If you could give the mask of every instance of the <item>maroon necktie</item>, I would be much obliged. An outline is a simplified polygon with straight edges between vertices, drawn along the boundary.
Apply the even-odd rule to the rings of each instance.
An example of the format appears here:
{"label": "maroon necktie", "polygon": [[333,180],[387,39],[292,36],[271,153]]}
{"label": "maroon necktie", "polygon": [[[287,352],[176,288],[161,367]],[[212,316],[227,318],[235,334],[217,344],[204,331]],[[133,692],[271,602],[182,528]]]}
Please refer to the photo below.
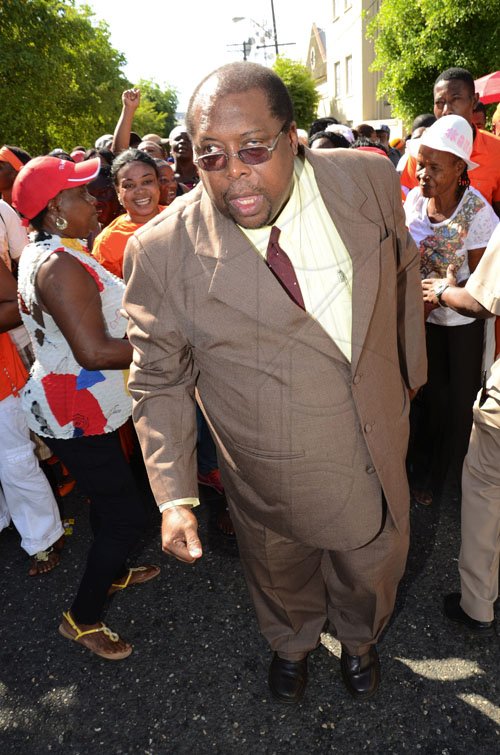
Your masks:
{"label": "maroon necktie", "polygon": [[278,242],[280,231],[279,227],[273,226],[271,232],[267,250],[266,259],[268,266],[277,279],[293,301],[300,307],[305,310],[303,298],[297,279],[294,268],[287,254],[280,246]]}

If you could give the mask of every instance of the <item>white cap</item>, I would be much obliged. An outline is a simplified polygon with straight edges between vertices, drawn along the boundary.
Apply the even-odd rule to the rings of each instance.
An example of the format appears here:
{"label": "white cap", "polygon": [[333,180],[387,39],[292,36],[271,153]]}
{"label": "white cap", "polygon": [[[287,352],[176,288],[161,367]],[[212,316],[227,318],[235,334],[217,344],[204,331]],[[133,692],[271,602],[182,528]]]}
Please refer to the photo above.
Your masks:
{"label": "white cap", "polygon": [[325,132],[329,132],[336,133],[343,136],[350,144],[353,144],[355,140],[352,130],[347,126],[343,124],[330,124],[325,128]]}
{"label": "white cap", "polygon": [[108,149],[111,145],[114,137],[113,134],[105,134],[97,139],[95,142],[95,149]]}
{"label": "white cap", "polygon": [[473,144],[473,131],[471,126],[463,117],[456,115],[447,115],[440,118],[423,132],[420,138],[408,141],[408,148],[411,155],[416,158],[421,145],[440,151],[450,153],[459,157],[466,163],[468,170],[472,170],[478,167],[478,163],[469,160]]}

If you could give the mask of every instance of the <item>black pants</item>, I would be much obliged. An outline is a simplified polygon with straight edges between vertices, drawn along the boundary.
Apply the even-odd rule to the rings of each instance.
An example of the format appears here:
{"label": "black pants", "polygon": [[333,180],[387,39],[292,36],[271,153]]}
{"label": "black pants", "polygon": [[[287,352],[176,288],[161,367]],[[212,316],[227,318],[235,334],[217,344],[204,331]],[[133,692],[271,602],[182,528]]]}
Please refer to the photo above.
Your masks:
{"label": "black pants", "polygon": [[484,322],[479,320],[462,326],[444,326],[426,323],[426,333],[428,364],[428,381],[423,392],[423,413],[416,436],[420,460],[427,458],[426,468],[417,475],[419,485],[432,489],[435,494],[439,494],[446,480],[460,491],[462,465],[467,451],[472,424],[472,407],[481,383],[481,369],[483,349]]}
{"label": "black pants", "polygon": [[67,467],[83,492],[90,497],[90,518],[94,539],[88,554],[86,567],[71,611],[76,623],[93,624],[100,621],[109,586],[124,574],[126,558],[142,533],[145,525],[145,513],[137,485],[123,453],[117,431],[102,435],[84,437],[66,440],[43,438],[49,447]]}

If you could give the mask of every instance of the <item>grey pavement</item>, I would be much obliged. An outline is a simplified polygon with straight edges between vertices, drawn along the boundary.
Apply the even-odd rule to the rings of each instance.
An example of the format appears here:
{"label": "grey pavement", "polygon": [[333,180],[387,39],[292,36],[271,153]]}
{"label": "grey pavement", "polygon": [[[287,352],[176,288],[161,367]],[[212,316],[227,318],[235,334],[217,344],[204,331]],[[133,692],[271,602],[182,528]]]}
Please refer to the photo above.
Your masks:
{"label": "grey pavement", "polygon": [[75,518],[73,534],[68,538],[60,566],[45,577],[27,577],[27,558],[13,529],[0,533],[0,755],[126,753],[161,754],[248,753],[438,753],[442,755],[500,753],[500,654],[498,637],[479,641],[447,623],[442,614],[442,594],[458,589],[459,510],[451,500],[426,508],[412,504],[412,541],[407,571],[400,588],[395,615],[379,647],[383,679],[377,696],[360,704],[348,696],[340,679],[338,642],[328,634],[310,660],[310,680],[304,701],[296,707],[283,706],[271,700],[266,683],[270,653],[259,633],[242,575],[235,544],[217,532],[215,525],[218,495],[206,495],[198,514],[205,555],[194,567],[181,564],[161,554],[158,515],[150,501],[150,525],[144,537],[136,563],[155,562],[163,568],[158,580],[117,593],[110,602],[105,621],[135,645],[133,655],[121,662],[104,661],[57,634],[61,611],[69,608],[90,539],[85,500],[73,493],[67,502],[65,516]]}

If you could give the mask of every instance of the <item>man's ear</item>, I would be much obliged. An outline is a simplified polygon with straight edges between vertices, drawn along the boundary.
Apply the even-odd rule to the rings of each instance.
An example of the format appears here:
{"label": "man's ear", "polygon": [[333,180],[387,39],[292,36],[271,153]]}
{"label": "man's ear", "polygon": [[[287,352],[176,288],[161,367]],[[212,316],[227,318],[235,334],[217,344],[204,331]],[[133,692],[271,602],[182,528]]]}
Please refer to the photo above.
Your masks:
{"label": "man's ear", "polygon": [[298,149],[299,143],[297,131],[297,126],[295,121],[292,121],[290,127],[288,134],[292,148],[294,156],[298,155]]}

